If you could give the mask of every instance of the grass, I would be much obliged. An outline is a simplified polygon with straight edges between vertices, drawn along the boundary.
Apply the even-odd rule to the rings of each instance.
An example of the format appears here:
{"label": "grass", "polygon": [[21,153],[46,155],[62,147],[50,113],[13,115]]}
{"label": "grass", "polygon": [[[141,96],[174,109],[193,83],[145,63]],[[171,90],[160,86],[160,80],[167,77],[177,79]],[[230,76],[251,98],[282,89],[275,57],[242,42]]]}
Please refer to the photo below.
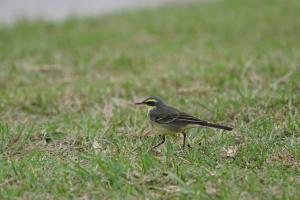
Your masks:
{"label": "grass", "polygon": [[[156,10],[145,10],[96,18],[74,19],[58,24],[46,22],[20,22],[11,27],[1,27],[0,35],[0,199],[200,199],[297,199],[300,195],[300,146],[300,120],[299,116],[300,98],[299,69],[300,53],[300,25],[298,21],[300,10],[299,1],[259,0],[244,1],[227,0],[200,3],[191,5],[162,7]],[[151,95],[159,96],[168,103],[207,120],[234,126],[235,130],[229,133],[208,129],[194,129],[189,132],[189,139],[192,149],[184,152],[180,151],[181,139],[169,137],[166,145],[158,153],[148,152],[149,148],[158,141],[159,137],[146,137],[142,134],[147,129],[145,110],[134,106],[133,102]]]}

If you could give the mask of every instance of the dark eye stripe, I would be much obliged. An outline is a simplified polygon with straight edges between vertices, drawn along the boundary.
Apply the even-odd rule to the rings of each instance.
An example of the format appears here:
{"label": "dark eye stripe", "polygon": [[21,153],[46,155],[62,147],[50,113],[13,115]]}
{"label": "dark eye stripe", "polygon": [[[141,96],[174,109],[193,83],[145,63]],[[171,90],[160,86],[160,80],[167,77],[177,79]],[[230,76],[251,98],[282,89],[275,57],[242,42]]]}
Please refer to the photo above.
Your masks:
{"label": "dark eye stripe", "polygon": [[150,106],[155,106],[155,102],[150,101],[145,103]]}

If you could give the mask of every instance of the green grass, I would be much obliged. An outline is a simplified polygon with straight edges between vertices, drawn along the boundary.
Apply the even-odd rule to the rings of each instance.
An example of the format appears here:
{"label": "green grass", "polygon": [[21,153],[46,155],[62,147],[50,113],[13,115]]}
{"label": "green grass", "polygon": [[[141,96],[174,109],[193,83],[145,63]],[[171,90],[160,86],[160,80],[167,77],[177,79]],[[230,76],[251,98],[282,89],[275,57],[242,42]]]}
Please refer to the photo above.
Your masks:
{"label": "green grass", "polygon": [[[299,115],[300,101],[300,22],[300,1],[259,0],[243,1],[228,0],[208,2],[184,6],[173,6],[150,10],[145,10],[97,18],[74,19],[58,24],[46,22],[21,22],[11,27],[0,27],[0,199],[174,199],[297,199],[300,195],[300,119]],[[207,120],[234,126],[235,130],[229,133],[210,129],[194,129],[189,132],[189,139],[192,149],[184,152],[180,151],[181,139],[170,137],[160,153],[148,152],[149,148],[158,141],[159,137],[145,137],[143,133],[147,127],[145,109],[134,106],[133,102],[152,95],[159,96],[169,104]],[[232,157],[225,157],[230,149],[237,150]]]}

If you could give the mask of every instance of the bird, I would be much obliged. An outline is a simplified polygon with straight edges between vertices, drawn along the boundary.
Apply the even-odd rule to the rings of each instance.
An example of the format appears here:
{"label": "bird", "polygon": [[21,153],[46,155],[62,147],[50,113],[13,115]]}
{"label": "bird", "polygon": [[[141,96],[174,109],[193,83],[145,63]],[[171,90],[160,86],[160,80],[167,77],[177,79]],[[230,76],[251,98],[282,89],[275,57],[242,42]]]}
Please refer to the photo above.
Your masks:
{"label": "bird", "polygon": [[134,103],[137,105],[146,105],[148,108],[148,114],[147,114],[150,124],[152,128],[158,128],[158,131],[162,131],[158,134],[161,135],[162,139],[159,143],[153,146],[152,149],[154,149],[160,146],[165,143],[166,139],[166,135],[171,134],[176,134],[181,133],[183,136],[183,141],[182,148],[185,149],[187,137],[187,129],[195,127],[209,127],[228,131],[232,131],[234,129],[228,126],[217,124],[202,120],[187,113],[181,111],[173,107],[166,105],[160,98],[156,97],[149,97],[144,100],[140,102]]}

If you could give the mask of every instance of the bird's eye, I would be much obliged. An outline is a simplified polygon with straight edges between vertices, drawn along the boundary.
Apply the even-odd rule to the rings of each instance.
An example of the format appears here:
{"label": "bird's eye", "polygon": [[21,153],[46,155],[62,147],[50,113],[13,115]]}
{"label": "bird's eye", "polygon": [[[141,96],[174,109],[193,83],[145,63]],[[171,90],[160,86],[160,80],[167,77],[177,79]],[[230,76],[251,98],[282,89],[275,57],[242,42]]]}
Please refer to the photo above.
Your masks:
{"label": "bird's eye", "polygon": [[155,106],[157,104],[155,102],[151,101],[145,103],[149,106]]}

